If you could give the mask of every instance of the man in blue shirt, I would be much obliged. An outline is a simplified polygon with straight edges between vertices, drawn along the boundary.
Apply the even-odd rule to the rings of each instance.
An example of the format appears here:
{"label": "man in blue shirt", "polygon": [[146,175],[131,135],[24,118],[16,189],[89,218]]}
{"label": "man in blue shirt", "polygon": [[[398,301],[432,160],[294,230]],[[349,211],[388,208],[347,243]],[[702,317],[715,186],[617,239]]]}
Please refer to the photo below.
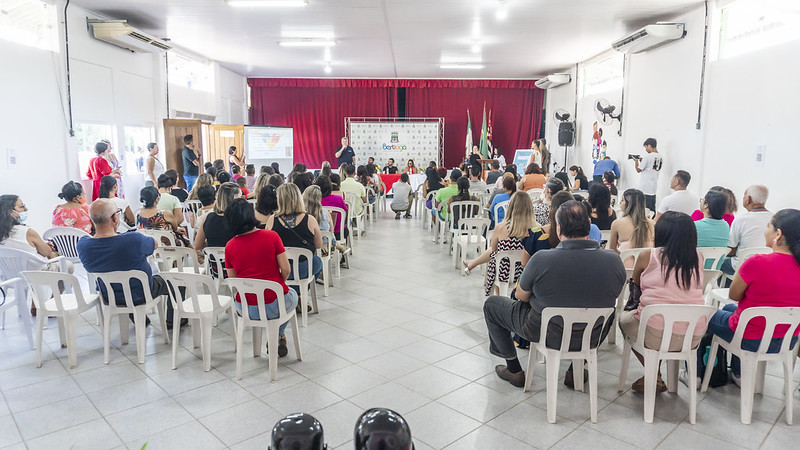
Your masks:
{"label": "man in blue shirt", "polygon": [[185,135],[183,139],[185,146],[182,151],[182,155],[184,171],[183,174],[186,185],[186,190],[190,193],[198,176],[200,162],[193,141],[193,135]]}
{"label": "man in blue shirt", "polygon": [[339,167],[340,166],[345,163],[355,165],[356,161],[355,154],[353,148],[349,144],[349,140],[346,136],[341,139],[341,146],[338,147],[335,153]]}
{"label": "man in blue shirt", "polygon": [[620,170],[617,162],[613,160],[610,157],[606,156],[601,160],[596,161],[593,173],[593,182],[602,183],[603,181],[603,173],[610,171],[614,173],[616,178],[620,178]]}

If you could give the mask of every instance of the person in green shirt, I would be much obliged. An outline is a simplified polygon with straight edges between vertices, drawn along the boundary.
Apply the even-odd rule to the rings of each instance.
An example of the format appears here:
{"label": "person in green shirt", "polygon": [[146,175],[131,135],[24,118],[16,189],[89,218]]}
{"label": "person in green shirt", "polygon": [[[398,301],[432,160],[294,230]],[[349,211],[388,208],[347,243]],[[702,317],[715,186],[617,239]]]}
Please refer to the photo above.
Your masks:
{"label": "person in green shirt", "polygon": [[[436,208],[431,211],[441,210],[443,204],[447,204],[449,199],[459,193],[458,192],[457,182],[462,176],[462,172],[458,169],[452,169],[450,176],[450,184],[444,188],[438,190],[434,199]],[[443,220],[447,220],[448,214],[446,207],[443,211],[440,211],[440,217]]]}

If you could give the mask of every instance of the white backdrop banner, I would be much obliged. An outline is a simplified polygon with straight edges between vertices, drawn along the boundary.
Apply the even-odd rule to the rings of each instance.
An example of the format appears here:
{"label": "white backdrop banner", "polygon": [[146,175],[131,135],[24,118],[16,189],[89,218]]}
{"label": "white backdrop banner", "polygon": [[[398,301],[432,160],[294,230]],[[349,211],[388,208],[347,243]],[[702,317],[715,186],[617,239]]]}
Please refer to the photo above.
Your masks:
{"label": "white backdrop banner", "polygon": [[389,158],[394,158],[396,166],[405,167],[409,159],[413,159],[417,167],[426,168],[429,161],[438,161],[440,142],[440,122],[350,122],[349,128],[350,143],[356,153],[358,164],[365,164],[370,156],[375,158],[376,163],[382,167],[386,165]]}

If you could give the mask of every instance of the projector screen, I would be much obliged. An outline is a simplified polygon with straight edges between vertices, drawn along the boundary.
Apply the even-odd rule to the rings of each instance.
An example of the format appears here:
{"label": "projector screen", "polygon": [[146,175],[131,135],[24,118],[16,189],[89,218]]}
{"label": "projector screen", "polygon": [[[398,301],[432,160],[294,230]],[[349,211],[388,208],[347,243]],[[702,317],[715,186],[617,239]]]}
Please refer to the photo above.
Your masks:
{"label": "projector screen", "polygon": [[293,128],[289,127],[277,127],[247,126],[245,129],[245,147],[247,159],[264,160],[293,159]]}

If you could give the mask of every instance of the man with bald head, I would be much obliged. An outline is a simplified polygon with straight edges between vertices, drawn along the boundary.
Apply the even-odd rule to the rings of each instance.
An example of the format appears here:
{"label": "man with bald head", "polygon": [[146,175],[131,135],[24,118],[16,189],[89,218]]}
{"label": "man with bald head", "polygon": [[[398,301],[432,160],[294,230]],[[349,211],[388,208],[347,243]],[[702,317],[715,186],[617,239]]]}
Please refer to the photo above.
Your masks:
{"label": "man with bald head", "polygon": [[[94,273],[135,270],[144,272],[150,281],[150,290],[153,298],[167,294],[166,282],[158,275],[153,276],[147,257],[152,254],[158,244],[156,240],[137,232],[117,234],[117,229],[121,221],[121,212],[110,199],[98,199],[91,203],[89,210],[91,219],[95,226],[95,236],[85,236],[78,241],[77,248],[80,259],[87,272]],[[136,305],[145,303],[144,293],[140,282],[131,282],[132,303]],[[125,306],[122,287],[115,286],[114,291],[118,306]],[[171,323],[172,317],[172,309],[171,302],[167,302],[167,321]],[[108,298],[105,286],[100,285],[101,295],[107,304]]]}

